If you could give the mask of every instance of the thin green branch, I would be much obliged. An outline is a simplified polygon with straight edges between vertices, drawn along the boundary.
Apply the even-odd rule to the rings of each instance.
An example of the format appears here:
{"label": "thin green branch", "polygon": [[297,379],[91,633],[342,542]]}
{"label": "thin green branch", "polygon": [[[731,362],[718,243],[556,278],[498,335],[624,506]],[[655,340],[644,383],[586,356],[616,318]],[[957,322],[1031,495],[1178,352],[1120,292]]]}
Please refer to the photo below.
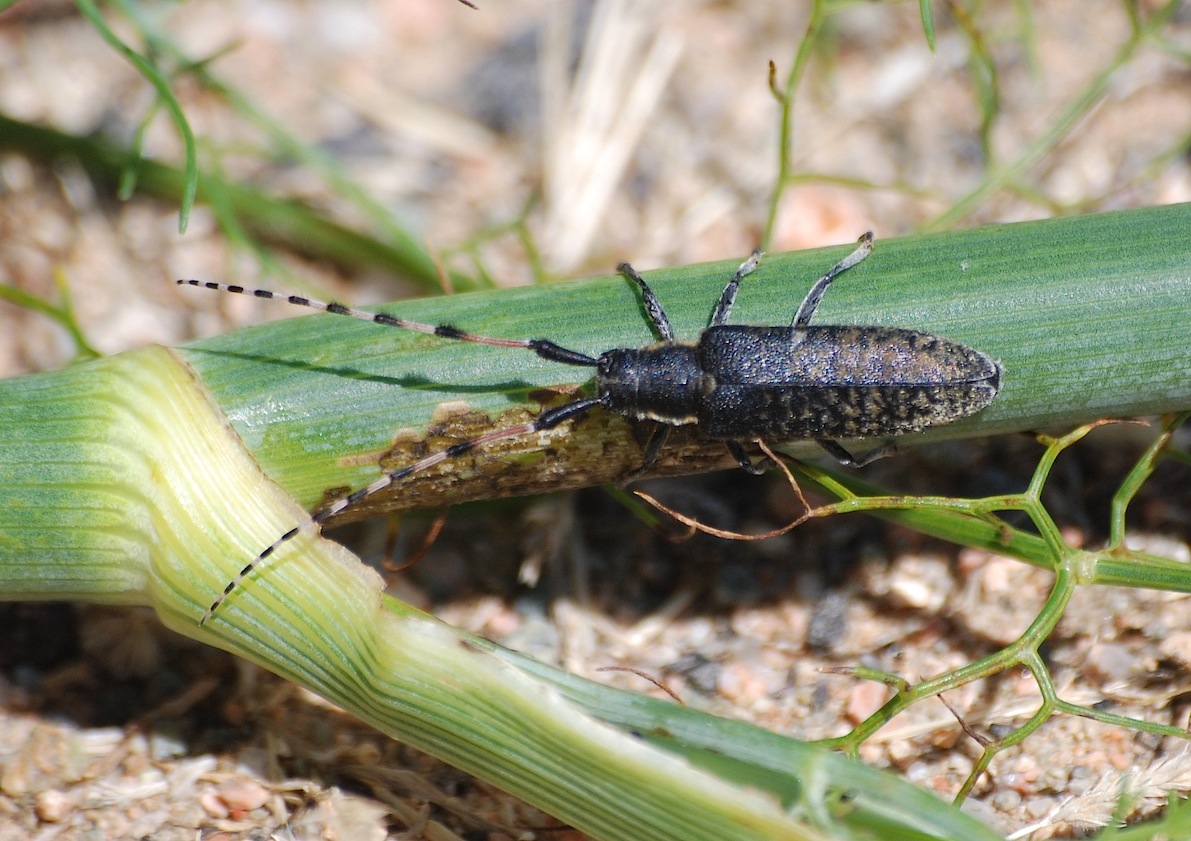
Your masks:
{"label": "thin green branch", "polygon": [[[1018,666],[1027,667],[1036,680],[1041,699],[1039,706],[1025,722],[996,739],[978,738],[984,750],[955,797],[961,803],[973,790],[980,775],[988,769],[996,755],[1023,742],[1056,713],[1064,712],[1105,723],[1168,737],[1191,738],[1184,728],[1103,711],[1093,706],[1072,703],[1061,699],[1041,650],[1063,616],[1077,585],[1103,583],[1094,570],[1100,554],[1069,547],[1062,539],[1059,529],[1041,503],[1042,491],[1057,458],[1099,424],[1093,422],[1059,438],[1043,440],[1049,443],[1026,490],[1022,494],[981,500],[910,498],[883,496],[857,497],[848,486],[816,471],[799,468],[813,477],[817,485],[841,499],[808,511],[801,520],[857,510],[907,509],[916,513],[922,522],[937,514],[943,519],[968,517],[1000,511],[1019,511],[1026,514],[1043,538],[1042,542],[1056,576],[1050,594],[1026,631],[1015,642],[968,665],[912,685],[890,676],[880,676],[880,681],[895,688],[895,693],[880,709],[846,735],[821,743],[856,756],[862,743],[914,703]],[[1144,452],[1117,491],[1112,517],[1114,527],[1123,522],[1124,506],[1148,477],[1170,442],[1173,431],[1191,416],[1191,411],[1169,419],[1155,443]],[[1115,553],[1117,562],[1146,568],[1149,559],[1135,557],[1121,548],[1119,538],[1105,551]],[[1118,565],[1122,574],[1119,583],[1129,586],[1151,586],[1154,582],[1150,576],[1131,576]],[[1182,590],[1191,586],[1191,571],[1181,564],[1182,572],[1170,570]],[[1001,526],[1007,546],[1021,531],[1002,522]]]}
{"label": "thin green branch", "polygon": [[1191,417],[1191,412],[1183,412],[1168,418],[1163,426],[1162,434],[1157,436],[1115,493],[1112,501],[1110,519],[1110,536],[1107,551],[1116,552],[1123,548],[1125,536],[1125,516],[1127,508],[1143,484],[1150,478],[1170,444],[1175,431]]}
{"label": "thin green branch", "polygon": [[[214,174],[200,175],[198,200],[208,200],[211,193],[219,190],[241,226],[267,241],[318,259],[325,259],[346,267],[382,269],[416,281],[428,292],[442,291],[437,265],[424,248],[399,249],[331,221],[301,202],[267,196],[256,188],[225,181]],[[12,119],[0,113],[0,148],[16,151],[33,158],[50,162],[64,156],[75,158],[94,179],[115,184],[128,167],[136,168],[139,189],[177,202],[185,193],[185,173],[153,161],[133,158],[128,151],[95,138],[71,135]],[[451,285],[458,291],[476,286],[467,276],[451,274]]]}
{"label": "thin green branch", "polygon": [[995,125],[1001,114],[1001,98],[996,63],[981,31],[965,7],[957,2],[951,2],[949,6],[956,23],[969,40],[969,74],[980,110],[980,129],[981,147],[987,165],[995,161],[995,151],[992,138]]}
{"label": "thin green branch", "polygon": [[1053,151],[1104,95],[1112,77],[1161,31],[1179,6],[1179,0],[1168,0],[1167,4],[1143,20],[1133,19],[1130,36],[1109,62],[1056,118],[1040,136],[1026,146],[1012,161],[994,168],[975,189],[955,203],[950,208],[923,227],[924,231],[937,231],[950,229],[986,202],[999,190],[1024,178],[1029,171]]}
{"label": "thin green branch", "polygon": [[930,4],[930,0],[919,0],[919,11],[924,33],[928,46],[932,53],[936,51],[936,34],[933,16],[933,12]]}
{"label": "thin green branch", "polygon": [[770,62],[770,88],[778,103],[780,110],[778,156],[778,169],[770,199],[765,228],[761,241],[762,249],[769,249],[778,219],[782,197],[793,172],[794,117],[793,112],[796,94],[815,46],[823,23],[829,12],[827,0],[812,0],[809,17],[792,66],[780,90],[776,84],[776,66]]}
{"label": "thin green branch", "polygon": [[199,179],[195,138],[186,117],[164,78],[155,65],[122,41],[108,26],[96,6],[89,0],[74,0],[80,11],[110,46],[127,59],[156,90],[159,100],[166,106],[183,141],[184,149],[184,175],[179,208],[179,233],[185,233],[190,212],[197,195]]}
{"label": "thin green branch", "polygon": [[95,358],[103,355],[88,342],[75,316],[68,283],[63,275],[56,273],[55,280],[61,299],[61,304],[55,304],[26,292],[11,284],[0,284],[0,297],[17,305],[39,313],[48,317],[67,330],[76,348],[76,359],[80,361]]}
{"label": "thin green branch", "polygon": [[271,116],[250,97],[218,76],[211,68],[218,58],[234,48],[228,47],[203,60],[195,60],[185,54],[169,36],[160,30],[138,5],[127,0],[113,0],[114,4],[137,28],[155,51],[170,57],[179,67],[179,75],[190,74],[208,91],[224,98],[239,115],[264,132],[275,148],[274,155],[294,160],[325,179],[332,194],[348,202],[361,211],[382,234],[386,246],[396,252],[420,259],[428,259],[423,244],[395,219],[393,213],[351,177],[343,166],[333,155],[299,138],[281,122]]}

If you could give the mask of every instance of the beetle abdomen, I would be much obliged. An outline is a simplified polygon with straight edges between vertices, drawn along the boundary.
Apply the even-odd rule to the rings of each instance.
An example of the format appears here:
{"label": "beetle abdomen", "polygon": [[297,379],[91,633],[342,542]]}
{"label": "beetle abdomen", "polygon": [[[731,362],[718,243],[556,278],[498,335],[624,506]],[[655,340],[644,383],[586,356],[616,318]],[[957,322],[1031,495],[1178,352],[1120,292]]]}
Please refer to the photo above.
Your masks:
{"label": "beetle abdomen", "polygon": [[732,439],[767,438],[777,441],[812,438],[838,439],[891,437],[949,423],[976,412],[988,405],[996,394],[996,384],[976,383],[957,385],[891,386],[788,386],[780,388],[720,383],[704,401],[698,417],[699,428],[712,438]]}
{"label": "beetle abdomen", "polygon": [[889,437],[948,423],[979,411],[990,403],[999,389],[1000,368],[986,355],[962,344],[928,334],[902,328],[837,326],[795,328],[724,325],[705,330],[698,344],[700,364],[713,387],[704,392],[698,424],[710,436],[720,438],[768,437],[773,439]]}

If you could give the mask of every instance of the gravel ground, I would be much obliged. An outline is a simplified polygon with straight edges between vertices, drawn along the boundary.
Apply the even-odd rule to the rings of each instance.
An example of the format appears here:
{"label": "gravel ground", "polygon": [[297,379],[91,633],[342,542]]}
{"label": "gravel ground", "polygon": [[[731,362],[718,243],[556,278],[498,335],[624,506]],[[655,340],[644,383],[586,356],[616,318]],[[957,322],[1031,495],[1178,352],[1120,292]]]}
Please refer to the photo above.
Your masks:
{"label": "gravel ground", "polygon": [[[470,270],[475,255],[502,285],[532,280],[524,230],[549,277],[604,273],[624,258],[641,268],[745,256],[758,241],[774,176],[777,112],[766,82],[770,58],[786,73],[805,27],[806,4],[662,1],[646,4],[483,0],[476,11],[449,0],[226,4],[203,0],[142,10],[194,59],[220,54],[212,68],[295,134],[330,155],[454,267]],[[688,704],[807,739],[843,734],[888,698],[884,686],[824,670],[861,665],[918,679],[969,663],[1011,641],[1030,623],[1050,587],[1050,576],[1013,561],[947,546],[867,520],[835,518],[767,542],[745,544],[702,537],[682,543],[635,525],[604,491],[590,490],[507,507],[457,510],[422,562],[393,580],[393,593],[459,625],[593,679],[655,694],[628,666],[656,677]],[[169,633],[146,611],[71,605],[5,604],[0,617],[0,838],[452,838],[581,837],[496,789],[377,734],[313,696],[231,657]],[[868,228],[887,238],[920,229],[977,186],[985,173],[970,48],[953,8],[940,5],[938,50],[927,50],[914,4],[858,4],[832,21],[809,66],[795,112],[794,160],[799,174],[821,174],[786,191],[772,251],[846,242]],[[263,273],[201,206],[179,237],[175,205],[139,196],[119,204],[73,165],[0,153],[0,280],[53,299],[58,278],[70,285],[82,330],[102,353],[185,340],[292,313],[252,300],[179,294],[175,276],[251,283]],[[1102,102],[1018,183],[978,205],[964,226],[1191,200],[1189,68],[1169,51],[1145,49],[1113,76]],[[1111,813],[1121,775],[1161,789],[1191,790],[1191,764],[1182,745],[1068,716],[996,758],[968,805],[1000,830],[1066,835]],[[1186,727],[1191,656],[1191,602],[1182,596],[1144,591],[1081,588],[1044,653],[1066,699]],[[152,98],[149,89],[67,2],[27,0],[0,14],[0,113],[67,131],[129,141]],[[998,162],[1012,162],[1110,63],[1129,33],[1122,3],[1050,0],[1020,18],[1021,4],[986,4],[975,23],[996,66],[1003,112],[989,134]],[[359,222],[356,212],[303,167],[260,154],[263,139],[217,97],[184,80],[174,86],[207,151],[206,164]],[[918,493],[975,495],[1021,488],[1041,449],[1025,438],[943,445],[874,466],[873,478]],[[942,703],[918,703],[864,745],[861,758],[951,798],[981,751]],[[1101,429],[1060,461],[1047,501],[1075,544],[1103,541],[1108,497],[1152,432],[1125,426]],[[720,527],[756,531],[784,523],[794,504],[780,479],[728,474],[650,484],[651,493]],[[1154,478],[1134,507],[1137,544],[1154,553],[1191,561],[1191,469],[1172,466]],[[74,350],[62,328],[32,311],[0,302],[0,376],[59,368]],[[1010,672],[945,698],[972,730],[993,734],[1034,711],[1038,690],[1028,674]],[[283,265],[324,294],[364,304],[412,293],[401,281],[282,255]],[[407,556],[430,523],[416,517],[340,531],[367,560]],[[178,141],[161,117],[147,131],[146,148],[160,160],[177,160]],[[1191,18],[1185,8],[1166,30],[1172,41],[1191,47]]]}

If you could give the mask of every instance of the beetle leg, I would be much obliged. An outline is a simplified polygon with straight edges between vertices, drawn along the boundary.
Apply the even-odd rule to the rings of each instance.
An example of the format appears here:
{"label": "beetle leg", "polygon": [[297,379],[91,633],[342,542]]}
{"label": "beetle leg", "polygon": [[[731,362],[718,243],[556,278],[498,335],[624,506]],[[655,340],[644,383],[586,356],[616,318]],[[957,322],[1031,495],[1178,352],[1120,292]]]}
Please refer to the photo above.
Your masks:
{"label": "beetle leg", "polygon": [[671,341],[675,338],[673,329],[665,312],[655,294],[642,277],[631,265],[626,262],[618,265],[617,269],[619,273],[633,281],[639,286],[647,316],[662,340]]}
{"label": "beetle leg", "polygon": [[724,289],[711,317],[710,325],[715,326],[725,324],[734,304],[741,280],[756,270],[760,263],[763,253],[760,248],[756,248],[749,259],[742,263]]}
{"label": "beetle leg", "polygon": [[641,465],[624,476],[619,482],[619,486],[625,486],[645,475],[653,466],[660,452],[664,448],[673,427],[659,423],[654,428],[645,446],[643,459]]}
{"label": "beetle leg", "polygon": [[663,424],[658,424],[652,433],[646,445],[642,464],[637,472],[642,474],[652,468],[660,452],[666,444],[671,432],[674,427]]}
{"label": "beetle leg", "polygon": [[824,294],[834,279],[843,272],[864,260],[874,249],[872,232],[867,232],[859,238],[860,246],[833,267],[812,286],[797,311],[792,323],[794,327],[804,327],[808,325]]}
{"label": "beetle leg", "polygon": [[848,467],[859,468],[885,457],[892,455],[897,452],[896,444],[891,442],[882,445],[866,453],[859,458],[855,457],[837,442],[827,439],[816,439],[817,443],[830,455],[843,465]]}
{"label": "beetle leg", "polygon": [[734,457],[741,468],[752,475],[763,475],[766,471],[765,465],[770,461],[765,457],[755,465],[751,458],[740,441],[728,440],[724,442],[730,454]]}

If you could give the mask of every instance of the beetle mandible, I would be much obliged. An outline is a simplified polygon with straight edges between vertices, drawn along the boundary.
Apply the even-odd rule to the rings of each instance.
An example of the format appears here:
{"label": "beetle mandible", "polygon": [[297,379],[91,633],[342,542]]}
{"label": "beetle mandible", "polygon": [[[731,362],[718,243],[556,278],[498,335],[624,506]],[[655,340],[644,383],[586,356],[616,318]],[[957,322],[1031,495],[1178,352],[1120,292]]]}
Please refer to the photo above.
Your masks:
{"label": "beetle mandible", "polygon": [[821,326],[809,324],[826,290],[837,276],[865,259],[874,250],[872,233],[864,234],[858,247],[815,282],[788,326],[727,325],[742,280],[760,265],[760,249],[741,265],[724,288],[708,325],[694,341],[678,340],[660,302],[645,280],[626,262],[617,269],[639,287],[645,311],[660,340],[642,347],[610,349],[596,357],[568,349],[548,339],[504,339],[473,334],[450,325],[433,325],[301,297],[195,280],[181,280],[177,283],[271,299],[459,341],[531,350],[546,360],[596,369],[594,394],[539,413],[536,419],[466,440],[389,473],[365,487],[336,500],[278,538],[236,574],[199,621],[203,625],[238,584],[262,562],[293,537],[411,475],[494,442],[553,428],[598,407],[633,420],[652,420],[659,424],[647,443],[638,476],[653,464],[673,428],[690,424],[709,437],[722,441],[739,466],[759,474],[744,445],[759,439],[785,440],[812,439],[845,464],[860,466],[872,458],[856,459],[838,443],[840,439],[890,438],[959,420],[988,406],[998,393],[1002,369],[991,357],[966,345],[911,329],[880,326]]}

